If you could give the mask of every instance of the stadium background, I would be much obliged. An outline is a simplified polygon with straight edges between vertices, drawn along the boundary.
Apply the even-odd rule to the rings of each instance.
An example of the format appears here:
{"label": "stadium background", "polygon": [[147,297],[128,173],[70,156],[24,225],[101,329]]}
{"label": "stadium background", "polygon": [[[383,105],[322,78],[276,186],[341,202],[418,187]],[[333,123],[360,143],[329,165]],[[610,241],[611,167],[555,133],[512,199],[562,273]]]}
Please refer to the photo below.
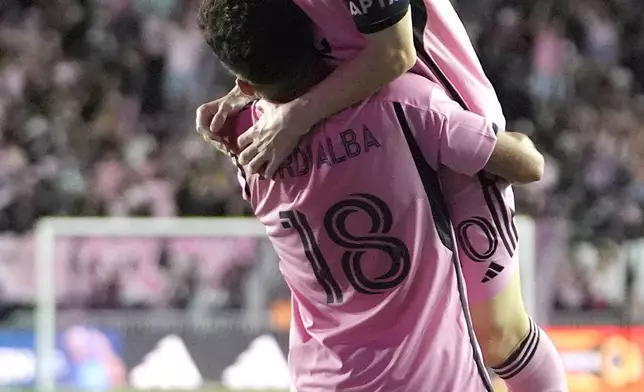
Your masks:
{"label": "stadium background", "polygon": [[[202,42],[194,22],[196,0],[13,0],[0,2],[0,388],[31,388],[34,380],[34,225],[43,216],[197,216],[218,217],[248,214],[235,183],[233,166],[192,132],[196,105],[226,92],[232,83]],[[460,0],[455,2],[505,109],[511,129],[528,130],[547,157],[546,176],[540,183],[516,189],[519,213],[530,215],[536,221],[536,318],[548,326],[565,360],[572,392],[644,391],[644,197],[644,3],[638,0]],[[94,390],[137,388],[196,389],[224,384],[231,388],[283,388],[289,294],[271,263],[258,262],[268,254],[265,242],[251,238],[74,238],[57,242],[55,271],[59,288],[59,383],[61,387]],[[251,311],[260,318],[248,323],[250,286],[261,287],[263,309]]]}

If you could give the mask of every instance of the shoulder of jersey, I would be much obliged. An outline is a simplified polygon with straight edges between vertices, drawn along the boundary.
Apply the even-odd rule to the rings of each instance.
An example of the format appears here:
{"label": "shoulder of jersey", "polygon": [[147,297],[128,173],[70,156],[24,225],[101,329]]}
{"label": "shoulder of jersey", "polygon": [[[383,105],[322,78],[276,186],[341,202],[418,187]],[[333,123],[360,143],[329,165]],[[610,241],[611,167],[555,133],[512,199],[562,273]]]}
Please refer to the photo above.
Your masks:
{"label": "shoulder of jersey", "polygon": [[433,91],[436,86],[433,82],[426,78],[415,74],[407,73],[389,84],[373,97],[376,100],[380,100],[384,101],[397,102],[421,108],[429,108],[429,104]]}

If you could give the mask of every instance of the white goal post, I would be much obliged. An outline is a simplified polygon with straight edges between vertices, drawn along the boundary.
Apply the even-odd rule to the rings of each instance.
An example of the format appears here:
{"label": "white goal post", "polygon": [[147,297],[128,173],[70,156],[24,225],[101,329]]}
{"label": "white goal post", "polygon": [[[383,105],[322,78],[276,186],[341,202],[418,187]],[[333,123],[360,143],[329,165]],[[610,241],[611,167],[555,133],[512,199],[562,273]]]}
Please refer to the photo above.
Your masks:
{"label": "white goal post", "polygon": [[[236,236],[257,237],[266,237],[265,227],[253,218],[47,218],[39,221],[35,231],[36,245],[36,261],[35,276],[37,287],[35,322],[36,348],[36,389],[41,392],[53,392],[56,384],[55,364],[56,344],[56,288],[54,282],[54,253],[57,237],[152,237],[156,238],[167,237],[232,237]],[[531,218],[517,217],[517,224],[520,238],[519,247],[523,280],[524,296],[528,309],[532,311],[534,304],[534,223]]]}

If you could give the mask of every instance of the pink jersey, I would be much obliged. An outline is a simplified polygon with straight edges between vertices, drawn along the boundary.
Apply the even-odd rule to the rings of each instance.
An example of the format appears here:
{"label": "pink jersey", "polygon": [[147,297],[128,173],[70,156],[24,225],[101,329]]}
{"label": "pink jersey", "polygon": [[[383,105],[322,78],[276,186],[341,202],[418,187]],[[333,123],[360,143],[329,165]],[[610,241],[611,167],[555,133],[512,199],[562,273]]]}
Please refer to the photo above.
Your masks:
{"label": "pink jersey", "polygon": [[[320,49],[323,54],[337,62],[345,61],[355,56],[364,46],[364,34],[370,34],[384,29],[398,22],[411,6],[416,48],[418,60],[412,72],[422,75],[437,83],[457,102],[464,108],[492,120],[503,130],[505,126],[505,119],[495,91],[484,72],[465,29],[450,0],[294,0],[309,16],[316,25]],[[517,252],[518,235],[514,220],[515,205],[513,191],[509,184],[492,179],[482,172],[474,178],[458,174],[448,169],[440,169],[441,185],[448,196],[447,203],[455,229],[455,237],[458,242],[470,301],[484,301],[490,299],[503,289],[515,273],[518,265]]]}
{"label": "pink jersey", "polygon": [[[282,163],[273,181],[239,173],[243,192],[255,214],[264,225],[280,260],[280,269],[292,292],[292,318],[289,359],[294,392],[342,391],[363,392],[474,392],[490,390],[468,317],[460,266],[453,253],[452,229],[438,181],[438,167],[443,165],[465,175],[474,175],[484,167],[494,147],[496,127],[492,122],[462,109],[430,81],[418,75],[408,73],[369,99],[326,120],[305,136],[293,154]],[[243,133],[260,115],[254,105],[237,117],[236,135]]]}

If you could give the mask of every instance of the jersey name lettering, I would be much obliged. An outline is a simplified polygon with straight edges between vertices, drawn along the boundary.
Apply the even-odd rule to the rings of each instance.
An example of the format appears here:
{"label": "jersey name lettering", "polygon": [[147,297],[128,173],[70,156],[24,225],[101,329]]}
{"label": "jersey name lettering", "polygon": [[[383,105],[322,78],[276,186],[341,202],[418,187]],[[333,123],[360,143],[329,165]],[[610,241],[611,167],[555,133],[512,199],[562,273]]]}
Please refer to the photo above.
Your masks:
{"label": "jersey name lettering", "polygon": [[355,16],[367,14],[372,7],[373,7],[374,3],[382,9],[395,3],[400,0],[359,0],[357,1],[350,1],[349,4],[350,11],[352,16]]}
{"label": "jersey name lettering", "polygon": [[280,165],[276,176],[282,179],[286,177],[297,177],[306,175],[310,173],[313,167],[319,168],[325,165],[330,166],[355,158],[363,153],[367,153],[376,148],[381,148],[381,144],[367,126],[363,124],[362,131],[357,131],[350,129],[338,133],[336,138],[327,137],[314,143],[299,147]]}

